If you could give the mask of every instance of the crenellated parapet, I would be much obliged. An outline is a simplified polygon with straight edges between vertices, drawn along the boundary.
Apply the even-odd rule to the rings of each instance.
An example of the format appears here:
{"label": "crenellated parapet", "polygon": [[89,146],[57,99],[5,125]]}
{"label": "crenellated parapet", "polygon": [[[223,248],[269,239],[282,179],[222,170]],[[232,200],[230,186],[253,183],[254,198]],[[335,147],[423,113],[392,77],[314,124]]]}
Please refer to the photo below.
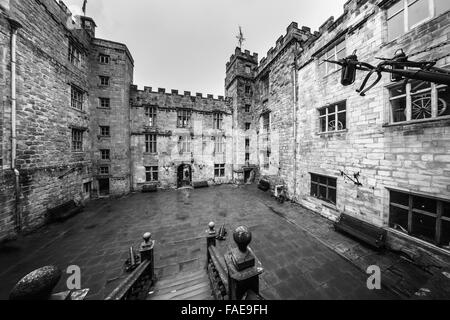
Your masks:
{"label": "crenellated parapet", "polygon": [[258,64],[258,53],[255,53],[251,54],[249,50],[242,51],[241,48],[237,47],[235,49],[235,53],[231,56],[229,61],[227,62],[226,66],[227,70],[233,64],[235,60],[239,58],[255,64]]}
{"label": "crenellated parapet", "polygon": [[279,37],[276,41],[275,46],[270,48],[267,53],[266,57],[261,59],[259,67],[259,71],[263,70],[268,64],[272,61],[289,45],[294,41],[300,42],[300,43],[308,41],[311,37],[315,36],[311,32],[311,28],[304,26],[299,28],[297,22],[293,22],[286,28],[286,34]]}
{"label": "crenellated parapet", "polygon": [[137,85],[132,85],[130,87],[132,95],[137,97],[141,96],[145,96],[145,94],[150,94],[155,97],[159,95],[170,96],[181,98],[188,98],[192,102],[203,100],[222,102],[226,101],[225,97],[221,95],[216,96],[215,98],[213,94],[208,94],[198,93],[198,92],[194,94],[190,91],[181,91],[174,89],[168,90],[165,88],[155,88],[148,86],[144,86],[143,89],[139,89]]}

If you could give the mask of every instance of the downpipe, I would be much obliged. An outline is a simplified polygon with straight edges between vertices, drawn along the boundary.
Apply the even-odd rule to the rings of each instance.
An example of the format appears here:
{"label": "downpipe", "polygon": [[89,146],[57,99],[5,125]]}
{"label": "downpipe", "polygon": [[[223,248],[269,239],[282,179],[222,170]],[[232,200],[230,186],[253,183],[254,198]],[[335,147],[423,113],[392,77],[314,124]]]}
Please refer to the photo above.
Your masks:
{"label": "downpipe", "polygon": [[22,222],[20,210],[21,191],[20,188],[20,173],[16,166],[17,148],[16,109],[17,111],[16,90],[16,49],[17,35],[18,29],[22,27],[18,21],[8,18],[10,24],[11,30],[11,168],[14,174],[15,180],[15,229],[17,233],[21,232],[22,228]]}

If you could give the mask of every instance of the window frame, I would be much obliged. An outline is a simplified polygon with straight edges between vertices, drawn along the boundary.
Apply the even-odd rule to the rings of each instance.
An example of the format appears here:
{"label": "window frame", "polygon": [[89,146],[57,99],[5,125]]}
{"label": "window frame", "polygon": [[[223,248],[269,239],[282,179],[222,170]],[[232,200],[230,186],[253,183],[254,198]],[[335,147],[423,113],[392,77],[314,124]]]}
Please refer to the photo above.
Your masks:
{"label": "window frame", "polygon": [[[106,97],[99,97],[99,108],[106,109],[111,109],[111,99]],[[107,102],[106,106],[105,104],[104,106],[104,102]]]}
{"label": "window frame", "polygon": [[[411,123],[436,120],[445,119],[450,117],[450,115],[446,115],[440,116],[438,108],[439,106],[439,90],[445,88],[450,91],[450,86],[425,81],[421,81],[421,83],[429,83],[431,87],[412,92],[412,84],[409,80],[405,88],[405,93],[394,96],[391,96],[391,91],[403,85],[402,83],[396,83],[390,84],[386,87],[388,94],[388,105],[389,119],[388,123],[392,125]],[[412,108],[414,100],[413,97],[418,95],[422,95],[428,93],[429,91],[431,103],[430,117],[424,118],[413,119],[413,112]],[[393,104],[390,102],[397,100],[405,98],[405,120],[401,121],[394,121]],[[449,104],[446,108],[450,108]]]}
{"label": "window frame", "polygon": [[110,86],[111,78],[112,77],[108,76],[101,75],[99,76],[100,82],[100,86],[106,87]]}
{"label": "window frame", "polygon": [[157,134],[149,133],[151,134],[145,134],[145,153],[157,154]]}
{"label": "window frame", "polygon": [[[98,171],[99,175],[104,176],[110,175],[110,167],[105,165],[104,165],[98,167]],[[107,170],[104,170],[105,169]]]}
{"label": "window frame", "polygon": [[73,65],[79,68],[80,66],[81,68],[82,58],[82,53],[79,49],[78,47],[73,40],[69,39],[68,48],[68,61]]}
{"label": "window frame", "polygon": [[84,91],[75,85],[71,84],[71,107],[74,109],[81,111],[83,111],[84,101]]}
{"label": "window frame", "polygon": [[216,136],[214,142],[214,153],[217,154],[221,154],[225,152],[225,144],[223,136]]}
{"label": "window frame", "polygon": [[[323,60],[330,60],[337,61],[341,58],[338,57],[341,52],[343,52],[343,58],[346,56],[347,48],[346,38],[342,38],[337,41],[331,46],[329,46],[325,52],[320,56],[319,61],[319,70],[323,68],[324,68],[324,76],[326,76],[335,72],[341,69],[338,66],[338,65],[326,62]],[[338,50],[338,47],[343,43],[343,47]],[[329,54],[332,50],[333,52],[331,55]]]}
{"label": "window frame", "polygon": [[[111,137],[111,127],[109,126],[99,126],[100,128],[100,136],[103,137]],[[107,127],[108,135],[103,134],[103,130],[105,129],[105,131]]]}
{"label": "window frame", "polygon": [[178,109],[177,112],[177,128],[189,128],[191,124],[192,111],[189,109]]}
{"label": "window frame", "polygon": [[[328,176],[321,174],[311,173],[310,171],[310,196],[311,196],[322,201],[336,205],[337,203],[337,179],[336,177]],[[321,186],[326,188],[326,194],[325,198],[321,197],[320,194],[320,188]],[[334,189],[335,191],[335,197],[334,201],[331,199],[329,199],[330,197],[329,189]],[[317,196],[313,194],[313,185],[315,185],[317,189]],[[320,178],[325,178],[326,180],[326,184],[324,184],[320,182]],[[330,185],[329,180],[334,180],[335,186]],[[314,179],[313,178],[317,177],[317,179],[312,180]]]}
{"label": "window frame", "polygon": [[186,135],[188,136],[179,136],[178,146],[179,148],[179,153],[190,153],[191,151],[191,140],[192,140],[190,135]]}
{"label": "window frame", "polygon": [[223,119],[224,117],[222,112],[214,112],[213,115],[213,129],[220,130],[224,129],[223,128]]}
{"label": "window frame", "polygon": [[146,182],[158,182],[159,180],[159,167],[157,166],[145,166],[145,176]]}
{"label": "window frame", "polygon": [[144,109],[144,114],[147,118],[149,126],[153,127],[156,126],[157,112],[157,107],[152,105],[153,106],[145,106]]}
{"label": "window frame", "polygon": [[[111,56],[109,55],[100,53],[99,55],[98,62],[101,64],[107,65],[110,64],[111,58]],[[105,60],[107,61],[104,61]]]}
{"label": "window frame", "polygon": [[[435,18],[442,13],[437,13],[437,9],[435,4],[435,0],[399,0],[401,1],[396,2],[386,9],[386,13],[387,33],[388,33],[387,38],[388,42],[393,41],[400,37],[401,37],[414,29],[420,25]],[[409,26],[410,7],[419,1],[426,1],[428,10],[428,16],[420,21],[416,22],[414,25]],[[397,37],[390,38],[389,21],[401,13],[403,11],[403,29],[400,35],[396,36]],[[398,3],[403,2],[403,7],[391,15],[390,16],[388,10]],[[412,1],[409,4],[408,1]]]}
{"label": "window frame", "polygon": [[[389,215],[388,222],[389,228],[396,230],[415,238],[439,247],[444,246],[441,243],[443,234],[442,227],[442,222],[445,221],[450,223],[450,216],[444,216],[443,210],[445,202],[450,205],[450,202],[440,198],[432,197],[426,195],[400,190],[388,188],[389,194]],[[425,215],[434,219],[435,219],[434,234],[434,239],[431,241],[424,236],[415,235],[413,230],[414,226],[414,215]],[[403,226],[399,229],[392,225],[393,214],[392,207],[398,208],[407,212],[407,229],[403,230]],[[437,202],[436,203],[436,212],[434,213],[414,207],[414,197],[418,197]],[[392,201],[392,194],[393,192],[401,194],[408,197],[408,205],[397,203]]]}
{"label": "window frame", "polygon": [[100,159],[104,161],[110,161],[111,159],[111,154],[110,149],[100,149]]}
{"label": "window frame", "polygon": [[225,176],[225,164],[214,164],[214,177],[217,178],[224,178]]}
{"label": "window frame", "polygon": [[72,144],[71,148],[72,152],[83,152],[83,142],[84,130],[79,129],[75,128],[72,128],[71,131],[72,136],[71,143]]}
{"label": "window frame", "polygon": [[[342,132],[347,130],[347,104],[346,100],[345,100],[327,105],[318,109],[319,115],[319,128],[318,132],[321,134],[326,134],[333,133]],[[339,121],[339,114],[343,114],[341,113],[345,113],[345,127],[344,125],[342,129],[339,129],[339,125],[336,125],[334,130],[329,130],[329,126],[331,121],[335,121],[337,124]],[[324,117],[326,122],[325,131],[322,131],[321,119]],[[333,111],[335,112],[329,113],[329,108],[334,106],[335,110]],[[344,104],[344,110],[339,111],[339,107]],[[325,114],[323,115],[320,114],[322,110],[325,110]],[[334,120],[330,120],[329,117],[334,115]]]}

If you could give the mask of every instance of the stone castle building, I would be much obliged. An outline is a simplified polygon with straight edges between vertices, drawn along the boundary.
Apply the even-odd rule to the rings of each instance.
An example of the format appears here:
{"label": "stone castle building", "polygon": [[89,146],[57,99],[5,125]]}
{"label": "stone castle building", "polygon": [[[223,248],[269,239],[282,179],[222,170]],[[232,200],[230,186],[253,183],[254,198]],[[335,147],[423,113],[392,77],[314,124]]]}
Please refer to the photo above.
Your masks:
{"label": "stone castle building", "polygon": [[340,84],[340,67],[322,60],[337,60],[356,52],[360,61],[377,64],[377,57],[392,57],[400,47],[414,60],[436,60],[436,66],[447,68],[450,64],[450,3],[446,0],[349,0],[344,6],[344,13],[336,19],[330,17],[316,32],[292,22],[263,59],[258,60],[258,54],[237,48],[226,65],[224,97],[145,87],[141,91],[133,83],[133,58],[125,45],[95,37],[95,22],[89,17],[73,17],[63,3],[52,0],[1,1],[0,32],[0,87],[3,99],[0,113],[1,183],[0,239],[11,237],[20,230],[30,230],[47,221],[49,209],[74,199],[78,202],[104,195],[122,195],[152,185],[162,188],[172,188],[201,182],[216,183],[244,183],[259,177],[285,185],[290,199],[332,220],[345,213],[387,229],[389,246],[430,252],[449,256],[450,252],[450,95],[448,86],[417,81],[393,82],[388,74],[363,97],[355,92],[366,74],[359,72],[354,85],[345,87]]}

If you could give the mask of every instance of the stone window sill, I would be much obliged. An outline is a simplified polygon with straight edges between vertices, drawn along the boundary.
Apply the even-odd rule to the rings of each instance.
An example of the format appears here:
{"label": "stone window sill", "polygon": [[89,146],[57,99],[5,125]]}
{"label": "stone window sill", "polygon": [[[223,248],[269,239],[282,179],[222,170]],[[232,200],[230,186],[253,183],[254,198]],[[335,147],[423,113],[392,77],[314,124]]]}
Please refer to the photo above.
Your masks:
{"label": "stone window sill", "polygon": [[106,110],[111,110],[111,107],[97,107],[97,109]]}
{"label": "stone window sill", "polygon": [[383,127],[393,127],[406,126],[419,125],[436,122],[442,122],[442,125],[449,125],[450,123],[450,116],[445,116],[441,117],[431,118],[425,119],[415,120],[390,123],[383,124]]}
{"label": "stone window sill", "polygon": [[425,241],[395,229],[388,227],[387,230],[392,233],[396,235],[417,243],[418,243],[431,249],[437,251],[450,257],[450,250],[442,248]]}
{"label": "stone window sill", "polygon": [[156,156],[160,154],[157,152],[144,152],[144,155],[152,156]]}
{"label": "stone window sill", "polygon": [[336,204],[330,203],[332,202],[328,202],[313,196],[311,196],[313,199],[317,201],[323,206],[333,210],[338,211],[338,208],[337,208]]}
{"label": "stone window sill", "polygon": [[317,132],[316,135],[322,136],[335,135],[333,134],[347,133],[348,131],[348,129],[344,129],[344,130],[333,131],[323,132]]}
{"label": "stone window sill", "polygon": [[81,109],[76,108],[72,107],[71,108],[71,109],[77,111],[78,113],[87,114],[87,112]]}

